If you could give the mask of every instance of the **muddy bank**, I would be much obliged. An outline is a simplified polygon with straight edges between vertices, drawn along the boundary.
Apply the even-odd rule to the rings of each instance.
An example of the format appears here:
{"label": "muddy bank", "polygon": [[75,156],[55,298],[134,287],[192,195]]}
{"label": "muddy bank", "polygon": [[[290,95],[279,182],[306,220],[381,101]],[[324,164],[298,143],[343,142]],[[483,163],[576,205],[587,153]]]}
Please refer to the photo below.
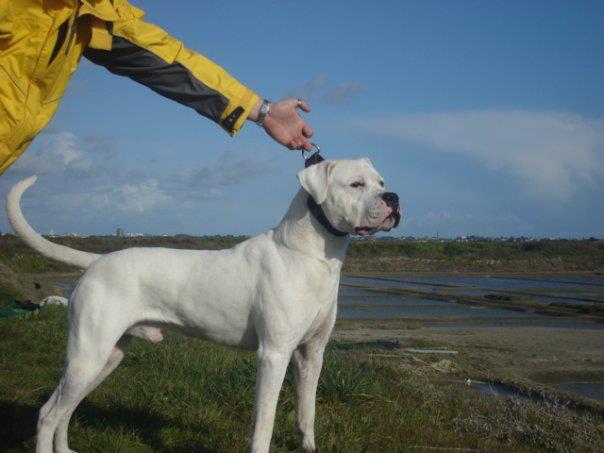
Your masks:
{"label": "muddy bank", "polygon": [[[542,394],[565,397],[580,403],[586,402],[584,396],[563,389],[560,384],[595,383],[604,382],[604,329],[548,328],[546,324],[537,328],[512,326],[483,328],[479,327],[466,328],[455,326],[455,322],[451,322],[449,327],[436,326],[427,321],[389,320],[356,320],[338,320],[333,335],[333,340],[340,343],[369,343],[378,341],[401,345],[400,354],[389,353],[389,360],[399,361],[399,366],[427,375],[432,379],[441,380],[455,378],[480,380],[505,383]],[[425,348],[444,348],[457,351],[457,355],[438,355],[415,354],[404,351],[407,345],[418,345]],[[604,402],[591,400],[588,404],[604,410]]]}

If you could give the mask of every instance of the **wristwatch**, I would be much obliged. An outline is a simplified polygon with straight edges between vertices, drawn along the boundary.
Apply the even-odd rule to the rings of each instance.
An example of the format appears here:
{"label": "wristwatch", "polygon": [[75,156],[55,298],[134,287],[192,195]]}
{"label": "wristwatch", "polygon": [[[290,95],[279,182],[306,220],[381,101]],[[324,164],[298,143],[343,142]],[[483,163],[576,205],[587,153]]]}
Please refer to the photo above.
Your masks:
{"label": "wristwatch", "polygon": [[264,121],[270,110],[271,104],[271,102],[265,99],[264,99],[260,108],[258,114],[256,121],[256,122],[259,126],[263,126]]}

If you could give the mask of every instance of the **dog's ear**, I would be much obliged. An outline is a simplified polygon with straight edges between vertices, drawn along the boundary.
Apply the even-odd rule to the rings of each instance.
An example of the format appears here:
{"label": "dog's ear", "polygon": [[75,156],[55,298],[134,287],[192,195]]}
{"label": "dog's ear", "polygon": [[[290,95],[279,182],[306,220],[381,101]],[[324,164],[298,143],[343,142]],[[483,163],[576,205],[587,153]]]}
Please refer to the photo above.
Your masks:
{"label": "dog's ear", "polygon": [[330,175],[335,162],[326,160],[308,167],[298,173],[297,176],[302,186],[307,193],[312,196],[316,203],[320,205],[324,202],[327,196],[327,191]]}

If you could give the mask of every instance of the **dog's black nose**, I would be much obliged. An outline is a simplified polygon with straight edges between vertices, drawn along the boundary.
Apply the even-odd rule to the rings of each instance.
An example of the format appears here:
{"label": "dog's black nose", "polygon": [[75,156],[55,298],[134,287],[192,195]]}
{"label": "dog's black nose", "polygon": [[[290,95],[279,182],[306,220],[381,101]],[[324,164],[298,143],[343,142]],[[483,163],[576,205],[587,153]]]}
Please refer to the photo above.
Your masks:
{"label": "dog's black nose", "polygon": [[398,207],[399,203],[399,198],[397,194],[392,192],[385,192],[382,196],[382,197],[388,207]]}

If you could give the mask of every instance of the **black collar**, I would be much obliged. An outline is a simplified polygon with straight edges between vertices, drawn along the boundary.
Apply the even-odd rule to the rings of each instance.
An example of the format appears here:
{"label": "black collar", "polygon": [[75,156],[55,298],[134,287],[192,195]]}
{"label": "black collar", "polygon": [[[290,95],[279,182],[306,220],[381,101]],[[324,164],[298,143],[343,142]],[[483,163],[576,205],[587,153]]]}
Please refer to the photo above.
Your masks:
{"label": "black collar", "polygon": [[331,234],[339,237],[343,237],[348,235],[348,233],[340,231],[333,226],[329,221],[320,205],[317,204],[310,194],[307,199],[307,205],[311,213],[320,224]]}
{"label": "black collar", "polygon": [[[307,199],[307,205],[310,211],[317,221],[331,234],[339,237],[343,237],[349,234],[341,231],[337,229],[330,223],[322,209],[320,205],[317,204],[310,194]],[[317,151],[305,161],[305,167],[317,164],[325,159],[319,154],[319,151]]]}

